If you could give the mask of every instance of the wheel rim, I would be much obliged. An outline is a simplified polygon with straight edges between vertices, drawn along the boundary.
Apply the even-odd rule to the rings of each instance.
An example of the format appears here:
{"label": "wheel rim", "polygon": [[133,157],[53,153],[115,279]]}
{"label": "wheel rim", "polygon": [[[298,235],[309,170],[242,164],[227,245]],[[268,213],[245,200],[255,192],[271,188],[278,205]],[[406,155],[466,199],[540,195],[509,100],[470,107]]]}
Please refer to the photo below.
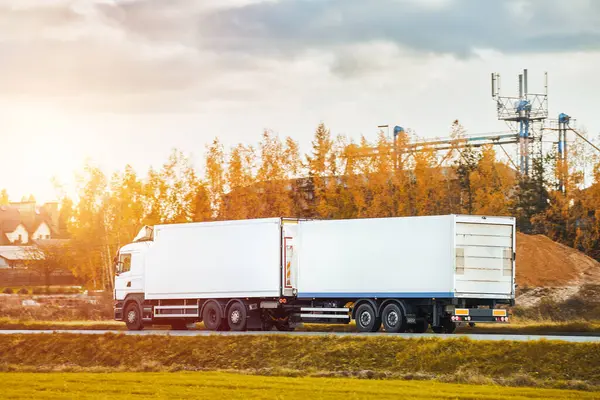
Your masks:
{"label": "wheel rim", "polygon": [[134,324],[137,320],[137,314],[135,310],[130,310],[128,313],[127,317],[127,321],[131,324]]}
{"label": "wheel rim", "polygon": [[372,319],[371,315],[368,311],[364,311],[360,316],[360,319],[359,319],[362,326],[368,326],[370,323]]}
{"label": "wheel rim", "polygon": [[387,314],[386,318],[387,324],[392,327],[394,327],[398,324],[399,318],[398,313],[395,311],[391,311]]}
{"label": "wheel rim", "polygon": [[230,315],[230,320],[232,323],[233,324],[238,325],[241,319],[241,314],[239,310],[233,310]]}
{"label": "wheel rim", "polygon": [[210,309],[208,313],[208,317],[209,322],[213,324],[217,322],[217,315],[216,310],[212,309]]}

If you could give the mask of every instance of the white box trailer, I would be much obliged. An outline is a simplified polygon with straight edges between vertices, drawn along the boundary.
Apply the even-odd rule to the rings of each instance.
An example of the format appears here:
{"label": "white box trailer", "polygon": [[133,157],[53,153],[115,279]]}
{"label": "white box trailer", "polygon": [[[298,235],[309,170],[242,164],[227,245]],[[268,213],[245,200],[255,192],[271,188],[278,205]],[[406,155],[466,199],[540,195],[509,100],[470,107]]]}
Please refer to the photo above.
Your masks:
{"label": "white box trailer", "polygon": [[472,297],[510,299],[514,297],[514,227],[512,219],[504,218],[461,216],[443,216],[364,219],[327,221],[307,221],[300,224],[298,238],[299,265],[298,270],[298,298],[342,297],[349,298],[362,297],[385,298],[439,298]]}
{"label": "white box trailer", "polygon": [[482,321],[491,322],[508,322],[507,310],[495,306],[514,303],[515,223],[513,217],[447,216],[310,221],[283,218],[146,226],[135,241],[119,250],[115,286],[115,318],[126,322],[130,329],[139,329],[151,323],[168,323],[177,329],[201,320],[208,329],[272,329],[289,330],[302,321],[347,323],[355,318],[358,331],[377,331],[382,324],[387,332],[424,332],[430,325],[435,332],[452,332],[457,323]]}

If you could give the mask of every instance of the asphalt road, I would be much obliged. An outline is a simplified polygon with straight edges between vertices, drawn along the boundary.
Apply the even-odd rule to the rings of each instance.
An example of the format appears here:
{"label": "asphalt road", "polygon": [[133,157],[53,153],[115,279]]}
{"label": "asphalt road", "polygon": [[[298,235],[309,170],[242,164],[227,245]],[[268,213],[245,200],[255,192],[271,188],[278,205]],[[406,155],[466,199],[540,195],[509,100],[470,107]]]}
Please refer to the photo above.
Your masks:
{"label": "asphalt road", "polygon": [[63,333],[89,335],[98,335],[110,333],[117,334],[147,336],[145,335],[178,336],[201,336],[218,335],[225,336],[248,335],[282,335],[305,336],[353,336],[358,337],[375,336],[379,336],[403,338],[437,338],[448,339],[466,337],[472,340],[503,341],[503,340],[516,341],[526,341],[545,340],[575,342],[600,342],[600,336],[567,336],[545,335],[512,335],[490,334],[417,334],[412,333],[392,334],[383,332],[375,333],[331,332],[282,332],[272,331],[268,332],[262,331],[238,332],[216,332],[196,330],[184,331],[161,330],[125,331],[109,330],[0,330],[0,334],[40,334]]}

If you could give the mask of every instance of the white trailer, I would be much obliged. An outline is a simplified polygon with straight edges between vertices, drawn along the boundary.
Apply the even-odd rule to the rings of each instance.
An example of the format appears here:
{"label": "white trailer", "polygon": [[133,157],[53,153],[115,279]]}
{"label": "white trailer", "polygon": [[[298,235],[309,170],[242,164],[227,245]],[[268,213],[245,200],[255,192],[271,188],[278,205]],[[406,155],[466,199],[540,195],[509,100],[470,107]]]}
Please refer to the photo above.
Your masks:
{"label": "white trailer", "polygon": [[289,330],[302,321],[347,323],[355,318],[358,331],[377,331],[382,325],[387,332],[424,332],[430,325],[435,332],[453,332],[457,322],[508,322],[507,310],[495,306],[514,303],[515,218],[447,215],[443,216],[339,220],[302,220],[281,218],[164,225],[144,229],[135,241],[119,250],[115,286],[115,318],[126,322],[129,329],[140,329],[145,325],[163,322],[180,329],[192,322],[203,321],[207,329],[272,329]]}

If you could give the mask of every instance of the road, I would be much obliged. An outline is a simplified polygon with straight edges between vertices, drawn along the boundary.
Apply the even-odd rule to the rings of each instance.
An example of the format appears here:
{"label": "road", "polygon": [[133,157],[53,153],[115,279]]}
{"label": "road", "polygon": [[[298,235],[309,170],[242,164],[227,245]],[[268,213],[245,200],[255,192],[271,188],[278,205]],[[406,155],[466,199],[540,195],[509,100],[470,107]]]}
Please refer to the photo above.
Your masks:
{"label": "road", "polygon": [[160,330],[127,331],[109,330],[0,330],[0,334],[39,334],[62,333],[77,334],[98,335],[110,333],[117,334],[148,336],[146,335],[179,336],[202,336],[217,335],[226,336],[249,335],[282,335],[305,336],[348,336],[357,337],[378,336],[402,338],[437,338],[448,339],[465,337],[474,340],[501,341],[505,340],[516,341],[526,341],[545,340],[575,342],[600,342],[600,336],[567,336],[545,335],[515,335],[493,334],[417,334],[410,333],[392,334],[383,332],[375,333],[333,332],[282,332],[272,331],[268,332],[262,331],[240,332],[216,332],[197,330],[184,331]]}

